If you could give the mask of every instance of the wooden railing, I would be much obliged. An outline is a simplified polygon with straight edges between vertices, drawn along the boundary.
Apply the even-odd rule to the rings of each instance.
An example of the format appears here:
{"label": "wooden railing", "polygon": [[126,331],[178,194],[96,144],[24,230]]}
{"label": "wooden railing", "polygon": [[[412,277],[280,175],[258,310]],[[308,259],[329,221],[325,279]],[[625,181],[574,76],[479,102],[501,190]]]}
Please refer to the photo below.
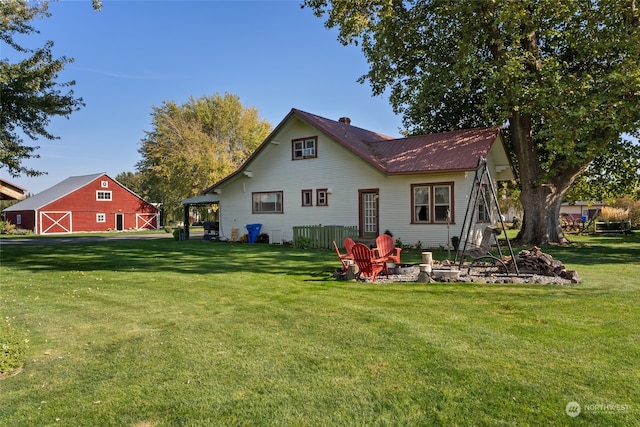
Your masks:
{"label": "wooden railing", "polygon": [[305,246],[308,244],[308,248],[319,249],[333,249],[333,240],[337,243],[340,248],[343,248],[343,242],[346,237],[356,238],[358,234],[357,226],[346,226],[330,225],[326,226],[318,225],[310,226],[293,226],[293,243],[297,246]]}

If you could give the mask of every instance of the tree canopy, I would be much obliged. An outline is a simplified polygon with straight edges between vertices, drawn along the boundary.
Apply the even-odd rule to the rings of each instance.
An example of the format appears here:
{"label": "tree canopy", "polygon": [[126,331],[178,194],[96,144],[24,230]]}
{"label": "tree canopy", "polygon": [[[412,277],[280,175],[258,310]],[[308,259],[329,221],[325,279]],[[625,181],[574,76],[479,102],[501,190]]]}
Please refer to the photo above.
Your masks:
{"label": "tree canopy", "polygon": [[234,171],[257,147],[268,135],[272,128],[270,123],[259,118],[258,110],[253,107],[244,107],[237,96],[229,94],[216,94],[196,99],[192,97],[186,104],[178,105],[172,101],[165,101],[160,107],[153,107],[152,130],[147,132],[139,150],[142,160],[135,166],[139,173],[143,174],[144,187],[153,189],[155,200],[162,202],[168,212],[178,208],[180,200],[200,194],[203,189]]}
{"label": "tree canopy", "polygon": [[306,0],[303,5],[312,8],[318,17],[326,16],[326,27],[339,27],[339,42],[359,44],[370,66],[369,72],[360,79],[370,83],[374,94],[381,94],[388,90],[394,111],[403,115],[404,124],[412,134],[494,124],[503,125],[520,183],[524,218],[520,236],[523,244],[541,244],[566,241],[559,224],[559,211],[563,198],[572,184],[595,158],[607,155],[611,144],[619,140],[622,135],[640,129],[640,36],[640,15],[636,0],[543,0],[531,2],[412,0]]}
{"label": "tree canopy", "polygon": [[570,202],[577,201],[600,201],[612,203],[622,196],[628,196],[636,200],[640,200],[640,144],[624,138],[611,144],[610,150],[606,155],[596,157],[589,165],[584,173],[576,180],[567,194],[566,200]]}
{"label": "tree canopy", "polygon": [[0,58],[0,167],[5,167],[13,177],[23,174],[34,176],[44,173],[23,166],[23,161],[30,158],[38,158],[37,146],[27,145],[24,140],[24,135],[33,141],[41,137],[52,140],[57,138],[46,130],[53,116],[69,117],[71,113],[84,106],[81,98],[76,98],[70,88],[75,82],[57,82],[58,74],[72,59],[67,57],[53,58],[51,51],[54,42],[49,41],[41,48],[28,48],[17,42],[15,36],[39,33],[30,23],[34,19],[49,16],[47,3],[34,3],[23,0],[0,1],[0,42],[24,58],[12,64],[5,58]]}

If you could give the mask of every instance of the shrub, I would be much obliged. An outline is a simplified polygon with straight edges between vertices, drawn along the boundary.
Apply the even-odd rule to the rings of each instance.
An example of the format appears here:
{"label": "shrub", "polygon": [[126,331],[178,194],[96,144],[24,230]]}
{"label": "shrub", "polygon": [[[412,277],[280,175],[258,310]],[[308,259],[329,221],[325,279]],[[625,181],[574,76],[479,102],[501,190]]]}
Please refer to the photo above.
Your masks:
{"label": "shrub", "polygon": [[258,235],[256,239],[256,243],[269,243],[269,234],[267,233],[262,233]]}
{"label": "shrub", "polygon": [[604,221],[625,221],[629,219],[629,210],[627,209],[606,206],[601,209],[600,219]]}
{"label": "shrub", "polygon": [[619,199],[614,202],[612,206],[619,208],[624,209],[628,211],[628,219],[633,227],[640,227],[640,200],[634,200],[627,196]]}
{"label": "shrub", "polygon": [[512,229],[519,230],[521,227],[521,222],[520,218],[516,217],[513,217],[512,224]]}
{"label": "shrub", "polygon": [[26,359],[26,352],[28,340],[25,336],[10,325],[8,320],[0,323],[0,343],[1,347],[0,354],[0,376],[6,376],[14,373],[23,366]]}
{"label": "shrub", "polygon": [[174,228],[176,229],[173,229],[172,233],[175,240],[179,240],[180,236],[180,229],[178,228]]}
{"label": "shrub", "polygon": [[455,251],[457,251],[459,247],[460,239],[458,236],[454,236],[450,238],[452,239],[451,240],[452,246]]}
{"label": "shrub", "polygon": [[309,248],[311,243],[311,239],[307,237],[301,236],[296,239],[294,243],[296,248],[303,249],[307,249]]}
{"label": "shrub", "polygon": [[8,221],[0,221],[0,234],[15,234],[16,232],[16,225],[11,223]]}

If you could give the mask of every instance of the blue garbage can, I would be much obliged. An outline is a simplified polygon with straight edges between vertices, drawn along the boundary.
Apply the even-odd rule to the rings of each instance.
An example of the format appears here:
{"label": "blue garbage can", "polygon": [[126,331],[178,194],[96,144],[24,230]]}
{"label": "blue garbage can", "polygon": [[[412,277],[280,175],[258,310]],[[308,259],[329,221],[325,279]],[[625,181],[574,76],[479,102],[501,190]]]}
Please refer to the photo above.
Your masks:
{"label": "blue garbage can", "polygon": [[260,233],[261,228],[262,224],[247,224],[246,226],[248,233],[248,242],[251,244],[255,243]]}

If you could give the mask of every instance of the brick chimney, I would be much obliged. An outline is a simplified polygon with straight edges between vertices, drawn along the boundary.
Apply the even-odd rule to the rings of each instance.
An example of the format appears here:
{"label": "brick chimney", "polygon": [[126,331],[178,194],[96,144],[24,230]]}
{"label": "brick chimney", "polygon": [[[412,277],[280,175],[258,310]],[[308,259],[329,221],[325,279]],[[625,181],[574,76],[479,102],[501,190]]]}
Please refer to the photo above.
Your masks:
{"label": "brick chimney", "polygon": [[351,119],[347,117],[341,117],[340,119],[339,117],[339,122],[342,123],[349,125],[350,125],[351,121]]}

